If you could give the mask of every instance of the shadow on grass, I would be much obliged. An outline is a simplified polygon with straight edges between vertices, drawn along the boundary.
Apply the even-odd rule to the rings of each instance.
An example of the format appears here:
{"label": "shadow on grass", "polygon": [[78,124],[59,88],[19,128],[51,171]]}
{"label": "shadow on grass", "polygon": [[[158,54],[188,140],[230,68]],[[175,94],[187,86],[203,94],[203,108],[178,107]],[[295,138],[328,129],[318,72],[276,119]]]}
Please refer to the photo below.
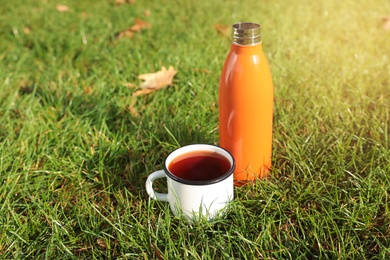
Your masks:
{"label": "shadow on grass", "polygon": [[[189,108],[178,111],[170,108],[165,110],[164,108],[152,111],[149,107],[151,98],[145,97],[143,107],[139,117],[134,117],[125,105],[118,104],[118,98],[111,98],[105,93],[98,93],[86,94],[82,91],[72,92],[62,87],[39,86],[33,84],[20,88],[19,95],[31,95],[38,100],[44,111],[54,112],[50,119],[52,124],[62,124],[65,129],[71,124],[77,122],[81,128],[73,127],[71,132],[62,133],[78,140],[72,141],[69,146],[78,146],[85,155],[82,161],[82,175],[89,181],[97,183],[97,189],[109,189],[114,191],[125,187],[135,194],[147,197],[144,186],[146,178],[151,172],[161,169],[167,155],[175,149],[181,146],[194,143],[213,143],[215,135],[202,127],[196,118],[190,118],[197,116],[195,112],[188,112]],[[64,148],[68,150],[61,155],[72,157],[73,149]],[[157,183],[157,189],[164,189],[164,185]],[[216,111],[209,111],[209,117],[213,117]],[[182,113],[187,113],[184,121]]]}

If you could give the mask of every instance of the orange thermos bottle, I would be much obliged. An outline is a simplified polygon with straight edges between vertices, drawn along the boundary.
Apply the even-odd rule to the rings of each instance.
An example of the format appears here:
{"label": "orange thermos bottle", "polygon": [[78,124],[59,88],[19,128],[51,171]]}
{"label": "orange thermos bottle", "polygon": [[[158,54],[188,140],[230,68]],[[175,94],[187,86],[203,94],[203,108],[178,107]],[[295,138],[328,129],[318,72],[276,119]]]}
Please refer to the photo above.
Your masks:
{"label": "orange thermos bottle", "polygon": [[229,53],[224,64],[219,84],[219,124],[220,146],[228,150],[234,156],[236,163],[236,170],[234,173],[235,184],[240,185],[244,183],[267,175],[271,166],[272,144],[273,104],[273,86],[271,74],[268,63],[262,49],[261,31],[260,24],[247,22],[233,24],[232,42]]}

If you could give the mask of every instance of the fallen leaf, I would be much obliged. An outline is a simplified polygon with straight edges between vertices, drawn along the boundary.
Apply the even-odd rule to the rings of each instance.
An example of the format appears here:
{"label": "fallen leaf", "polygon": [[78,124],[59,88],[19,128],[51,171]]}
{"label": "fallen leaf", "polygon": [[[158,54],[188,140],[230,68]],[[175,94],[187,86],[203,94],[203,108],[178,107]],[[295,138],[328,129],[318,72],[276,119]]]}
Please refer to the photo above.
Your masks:
{"label": "fallen leaf", "polygon": [[155,89],[142,89],[140,90],[139,90],[133,93],[132,96],[135,97],[142,95],[146,95],[151,93],[157,90]]}
{"label": "fallen leaf", "polygon": [[229,36],[230,34],[230,25],[219,24],[215,24],[214,27],[217,31],[217,32],[223,36]]}
{"label": "fallen leaf", "polygon": [[138,112],[134,106],[128,106],[128,110],[133,117],[134,118],[139,118],[139,116],[140,116]]}
{"label": "fallen leaf", "polygon": [[151,249],[154,250],[155,255],[158,260],[166,259],[164,257],[158,248],[153,245],[151,245]]}
{"label": "fallen leaf", "polygon": [[104,240],[99,238],[100,239],[96,239],[98,240],[96,241],[98,245],[104,248],[107,248],[107,245]]}
{"label": "fallen leaf", "polygon": [[132,4],[133,4],[137,1],[135,0],[115,0],[115,5],[122,5],[127,3]]}
{"label": "fallen leaf", "polygon": [[148,9],[144,11],[144,15],[148,17],[149,16],[151,15],[151,11]]}
{"label": "fallen leaf", "polygon": [[134,37],[134,33],[132,32],[130,28],[129,28],[125,30],[116,34],[115,36],[117,39],[126,38],[130,38],[130,39]]}
{"label": "fallen leaf", "polygon": [[60,4],[57,4],[56,8],[58,12],[68,12],[70,10],[68,6]]}
{"label": "fallen leaf", "polygon": [[134,33],[136,32],[140,32],[144,29],[146,29],[151,27],[150,23],[149,23],[138,18],[136,18],[133,26],[132,26],[121,32],[115,34],[115,38],[119,39],[124,38],[130,38],[130,39],[134,37]]}
{"label": "fallen leaf", "polygon": [[84,93],[88,95],[90,95],[93,91],[92,87],[91,86],[88,86],[84,87]]}
{"label": "fallen leaf", "polygon": [[177,73],[177,72],[171,65],[168,69],[168,71],[164,66],[160,71],[153,73],[148,73],[139,75],[138,78],[144,80],[144,82],[142,82],[140,86],[142,89],[133,93],[133,96],[137,96],[145,94],[149,94],[164,87],[168,86],[172,84],[173,78]]}
{"label": "fallen leaf", "polygon": [[26,27],[25,28],[24,26],[23,31],[26,35],[29,35],[31,31],[30,28]]}
{"label": "fallen leaf", "polygon": [[137,87],[137,85],[133,83],[122,83],[123,85],[129,88],[133,88]]}
{"label": "fallen leaf", "polygon": [[150,23],[149,23],[138,18],[136,18],[134,23],[136,23],[129,29],[134,32],[139,32],[143,30],[144,29],[150,28],[151,27]]}
{"label": "fallen leaf", "polygon": [[127,106],[127,109],[134,118],[139,118],[140,115],[139,114],[136,108],[136,104],[137,100],[134,98],[133,98],[130,103],[131,104]]}
{"label": "fallen leaf", "polygon": [[169,66],[168,70],[164,67],[159,71],[154,73],[150,73],[142,74],[138,76],[139,79],[146,80],[139,86],[142,88],[155,89],[159,89],[168,85],[172,84],[173,77],[177,74],[177,71],[172,67],[174,66]]}
{"label": "fallen leaf", "polygon": [[382,28],[387,31],[390,31],[390,16],[382,16],[381,21],[382,19]]}

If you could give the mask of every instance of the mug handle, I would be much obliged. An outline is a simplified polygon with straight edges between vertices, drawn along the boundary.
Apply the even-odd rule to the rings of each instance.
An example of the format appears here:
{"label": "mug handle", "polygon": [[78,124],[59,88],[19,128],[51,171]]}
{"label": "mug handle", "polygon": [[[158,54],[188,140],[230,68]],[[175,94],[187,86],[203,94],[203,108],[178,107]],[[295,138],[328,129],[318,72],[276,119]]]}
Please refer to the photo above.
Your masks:
{"label": "mug handle", "polygon": [[154,191],[153,186],[153,182],[157,179],[166,177],[164,170],[160,170],[154,172],[149,175],[146,181],[146,190],[150,198],[157,200],[164,201],[168,201],[168,194],[164,193],[161,193]]}

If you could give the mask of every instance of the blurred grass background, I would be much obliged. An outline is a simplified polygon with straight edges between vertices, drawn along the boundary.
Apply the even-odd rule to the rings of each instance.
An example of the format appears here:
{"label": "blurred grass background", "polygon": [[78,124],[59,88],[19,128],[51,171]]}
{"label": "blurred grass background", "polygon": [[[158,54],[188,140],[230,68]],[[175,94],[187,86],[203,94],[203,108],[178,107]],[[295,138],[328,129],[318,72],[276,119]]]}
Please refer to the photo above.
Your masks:
{"label": "blurred grass background", "polygon": [[[385,0],[261,1],[160,1],[138,0],[133,3],[116,4],[112,1],[98,1],[0,0],[0,255],[6,259],[182,259],[311,259],[315,258],[348,259],[390,259],[390,211],[389,206],[390,176],[389,126],[390,96],[390,33],[384,26],[384,17],[390,16],[390,2]],[[271,177],[246,187],[236,188],[236,199],[227,219],[189,224],[172,216],[167,204],[148,200],[143,184],[149,173],[162,167],[163,160],[171,150],[179,146],[198,142],[218,144],[218,108],[217,99],[219,75],[229,47],[229,36],[216,30],[216,24],[229,26],[238,21],[253,21],[262,24],[263,47],[271,67],[275,88],[273,167]],[[138,74],[157,71],[170,65],[179,71],[172,86],[149,95],[134,98],[127,83],[138,83]],[[135,34],[133,38],[117,38],[118,33],[132,26],[136,18],[147,21],[152,27]],[[57,11],[58,3],[69,8],[64,12]]]}

